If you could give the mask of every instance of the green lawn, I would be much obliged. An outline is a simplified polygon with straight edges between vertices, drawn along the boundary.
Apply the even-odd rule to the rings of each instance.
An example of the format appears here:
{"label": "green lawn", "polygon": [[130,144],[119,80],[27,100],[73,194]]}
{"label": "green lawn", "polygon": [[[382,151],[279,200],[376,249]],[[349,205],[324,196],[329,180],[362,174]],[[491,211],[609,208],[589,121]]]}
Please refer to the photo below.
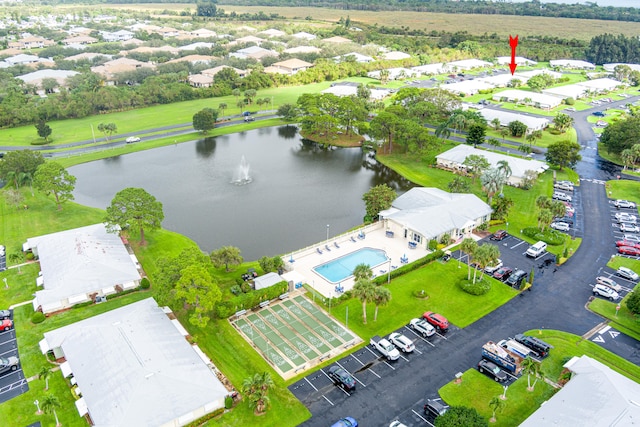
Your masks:
{"label": "green lawn", "polygon": [[[6,308],[12,305],[33,299],[33,295],[36,291],[36,282],[40,269],[39,263],[35,262],[28,265],[20,267],[20,269],[10,269],[0,273],[0,307]],[[2,280],[6,278],[9,289],[6,289]]]}
{"label": "green lawn", "polygon": [[[467,267],[464,263],[460,264],[453,260],[445,264],[437,261],[392,280],[389,288],[392,294],[392,299],[388,305],[379,308],[378,321],[373,321],[375,305],[367,304],[367,325],[363,324],[362,313],[362,303],[358,300],[352,299],[331,308],[331,313],[343,323],[347,323],[347,309],[348,311],[348,327],[366,340],[374,335],[384,335],[407,324],[413,318],[421,316],[423,312],[429,310],[441,313],[453,324],[462,328],[467,326],[502,305],[518,294],[516,290],[491,278],[492,288],[488,294],[481,296],[473,296],[462,291],[455,283],[467,275]],[[425,291],[429,299],[419,299],[414,296],[414,291]],[[459,307],[466,307],[462,311]]]}
{"label": "green lawn", "polygon": [[[554,346],[549,355],[542,363],[542,370],[545,376],[552,381],[557,382],[568,357],[586,355],[599,361],[635,381],[640,381],[640,367],[623,359],[592,342],[575,335],[555,330],[530,330],[525,334],[534,335]],[[502,387],[487,377],[481,374],[473,368],[465,372],[460,383],[451,382],[442,387],[439,392],[444,401],[451,405],[472,406],[488,419],[492,413],[488,403],[495,396],[501,395],[503,391]],[[539,380],[533,392],[527,391],[527,378],[524,374],[506,392],[507,399],[503,411],[496,414],[497,421],[495,425],[513,426],[521,423],[545,401],[554,395],[554,388]]]}
{"label": "green lawn", "polygon": [[636,202],[638,204],[640,204],[640,182],[636,181],[621,179],[623,180],[612,180],[607,182],[607,188],[609,192],[609,197],[612,199],[624,199]]}

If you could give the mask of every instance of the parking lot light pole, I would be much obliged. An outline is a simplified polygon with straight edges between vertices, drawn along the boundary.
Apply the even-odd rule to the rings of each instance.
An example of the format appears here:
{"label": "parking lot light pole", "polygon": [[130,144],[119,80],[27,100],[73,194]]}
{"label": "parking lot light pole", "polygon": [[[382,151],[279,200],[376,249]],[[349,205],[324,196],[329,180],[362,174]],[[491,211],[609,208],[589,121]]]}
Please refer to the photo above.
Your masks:
{"label": "parking lot light pole", "polygon": [[9,289],[8,283],[7,282],[7,278],[5,278],[7,277],[3,278],[3,281],[5,285],[5,289]]}
{"label": "parking lot light pole", "polygon": [[42,412],[39,406],[39,402],[40,403],[37,399],[34,401],[34,405],[36,405],[37,409],[37,410],[36,414],[38,415],[42,414]]}

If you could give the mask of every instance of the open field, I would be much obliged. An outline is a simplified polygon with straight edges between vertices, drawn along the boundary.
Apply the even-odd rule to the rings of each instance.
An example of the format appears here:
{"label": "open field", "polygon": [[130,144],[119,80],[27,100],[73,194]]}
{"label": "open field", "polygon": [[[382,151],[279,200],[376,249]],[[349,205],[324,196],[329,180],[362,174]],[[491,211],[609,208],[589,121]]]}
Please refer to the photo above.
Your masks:
{"label": "open field", "polygon": [[[502,36],[517,34],[521,37],[543,35],[563,38],[569,37],[581,40],[588,40],[595,35],[610,32],[634,36],[640,31],[640,23],[577,19],[537,17],[519,17],[496,15],[483,15],[480,19],[478,15],[464,14],[452,14],[406,11],[367,11],[304,7],[237,6],[221,4],[218,7],[229,13],[255,13],[262,11],[268,15],[274,13],[289,18],[300,18],[311,17],[316,21],[324,21],[337,22],[341,17],[350,16],[352,23],[357,24],[359,22],[370,25],[397,27],[406,26],[412,29],[432,30],[453,32],[466,31],[472,34],[496,33]],[[179,12],[193,7],[193,5],[177,4],[112,4],[110,8],[157,12],[168,10]]]}

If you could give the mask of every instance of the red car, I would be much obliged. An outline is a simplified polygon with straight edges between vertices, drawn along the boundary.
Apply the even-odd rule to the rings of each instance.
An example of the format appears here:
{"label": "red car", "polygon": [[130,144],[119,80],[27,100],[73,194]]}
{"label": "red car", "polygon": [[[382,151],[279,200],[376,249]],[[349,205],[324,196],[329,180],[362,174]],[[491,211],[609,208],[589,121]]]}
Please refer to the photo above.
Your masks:
{"label": "red car", "polygon": [[630,246],[621,246],[619,247],[618,248],[618,252],[621,254],[636,256],[640,256],[640,249],[636,247]]}
{"label": "red car", "polygon": [[498,230],[490,236],[490,240],[500,241],[508,237],[508,233],[504,230]]}
{"label": "red car", "polygon": [[621,246],[634,247],[638,249],[640,249],[640,243],[634,241],[626,240],[620,240],[616,242],[616,246],[620,247]]}
{"label": "red car", "polygon": [[7,331],[13,328],[13,322],[9,319],[4,319],[6,320],[2,320],[1,323],[0,330]]}
{"label": "red car", "polygon": [[509,267],[501,267],[501,268],[497,270],[493,273],[493,277],[499,280],[505,281],[512,273],[514,271]]}
{"label": "red car", "polygon": [[448,320],[443,316],[434,312],[428,311],[423,314],[423,318],[429,323],[435,327],[439,331],[445,332],[448,330],[449,324]]}

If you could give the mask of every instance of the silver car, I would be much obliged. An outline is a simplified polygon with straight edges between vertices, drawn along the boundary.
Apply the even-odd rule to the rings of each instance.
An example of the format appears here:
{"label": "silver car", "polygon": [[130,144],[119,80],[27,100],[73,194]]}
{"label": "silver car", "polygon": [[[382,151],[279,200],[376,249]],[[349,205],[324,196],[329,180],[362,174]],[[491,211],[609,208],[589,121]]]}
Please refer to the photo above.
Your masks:
{"label": "silver car", "polygon": [[620,229],[622,232],[626,232],[635,233],[640,232],[640,228],[635,224],[626,222],[622,222],[621,224],[620,222]]}
{"label": "silver car", "polygon": [[593,294],[595,295],[599,295],[608,299],[612,301],[616,300],[619,298],[619,294],[615,291],[607,286],[599,284],[595,284],[593,288]]}
{"label": "silver car", "polygon": [[412,340],[405,336],[399,333],[395,332],[389,335],[389,341],[394,345],[400,350],[405,353],[413,352],[415,346]]}
{"label": "silver car", "polygon": [[596,283],[599,284],[607,286],[611,288],[616,291],[620,291],[622,288],[617,282],[610,278],[603,276],[600,276],[596,277]]}
{"label": "silver car", "polygon": [[570,230],[570,226],[568,223],[562,222],[554,222],[550,224],[550,227],[556,230],[560,231],[567,232]]}
{"label": "silver car", "polygon": [[0,358],[0,374],[10,371],[14,371],[18,369],[19,361],[18,357],[13,356],[9,356],[11,357],[4,358],[4,357]]}

